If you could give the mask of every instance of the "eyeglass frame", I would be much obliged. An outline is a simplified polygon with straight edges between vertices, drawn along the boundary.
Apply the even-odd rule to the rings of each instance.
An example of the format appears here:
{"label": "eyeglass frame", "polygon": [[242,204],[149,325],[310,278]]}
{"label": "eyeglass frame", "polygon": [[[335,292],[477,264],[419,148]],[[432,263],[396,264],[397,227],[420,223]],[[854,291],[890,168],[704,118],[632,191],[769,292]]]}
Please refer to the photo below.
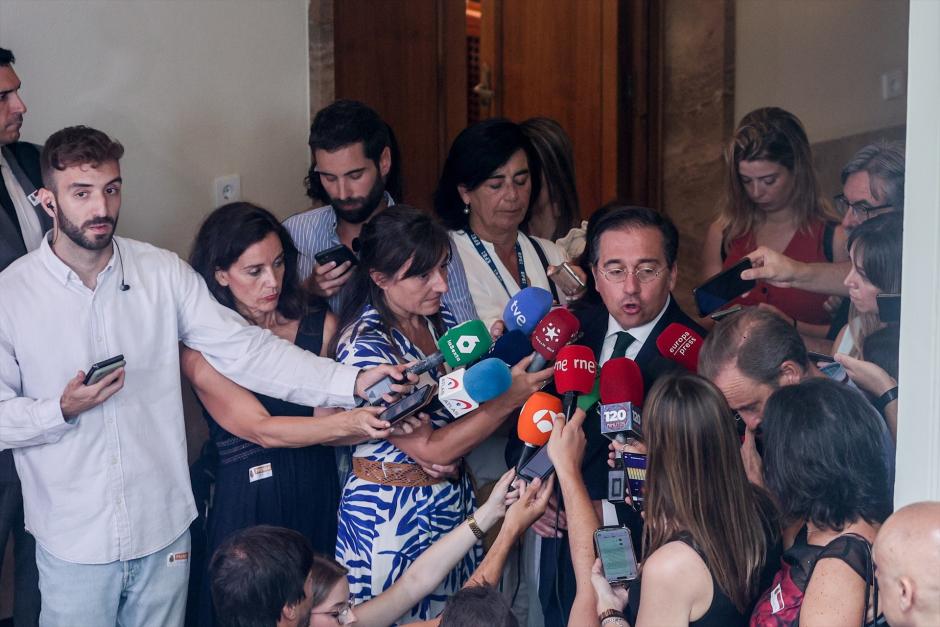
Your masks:
{"label": "eyeglass frame", "polygon": [[845,205],[848,209],[852,211],[855,216],[861,218],[862,216],[862,212],[864,212],[864,219],[868,220],[870,212],[893,207],[892,203],[885,204],[858,209],[855,205],[868,201],[859,201],[855,203],[850,203],[844,194],[838,194],[833,197],[833,199],[838,206]]}
{"label": "eyeglass frame", "polygon": [[344,608],[340,610],[323,611],[319,612],[311,610],[310,615],[329,615],[336,619],[340,625],[346,625],[349,618],[349,614],[355,605],[354,598],[351,594]]}
{"label": "eyeglass frame", "polygon": [[[622,284],[626,279],[628,273],[633,274],[637,281],[642,284],[649,284],[653,282],[661,276],[663,272],[670,269],[668,264],[659,268],[649,279],[645,280],[641,279],[638,272],[645,267],[640,263],[632,272],[626,267],[616,267],[608,269],[604,269],[596,265],[594,266],[597,271],[601,273],[608,282],[615,284]],[[608,273],[618,271],[623,271],[623,278],[619,281],[610,278]]]}

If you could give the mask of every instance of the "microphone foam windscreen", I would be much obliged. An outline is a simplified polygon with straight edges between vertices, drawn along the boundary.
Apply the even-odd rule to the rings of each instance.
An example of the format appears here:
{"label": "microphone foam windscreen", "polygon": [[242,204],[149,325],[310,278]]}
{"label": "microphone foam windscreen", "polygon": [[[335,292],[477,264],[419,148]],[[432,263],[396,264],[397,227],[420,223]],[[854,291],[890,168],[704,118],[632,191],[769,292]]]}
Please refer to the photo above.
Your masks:
{"label": "microphone foam windscreen", "polygon": [[644,384],[642,374],[636,362],[628,358],[622,357],[608,360],[601,368],[600,381],[600,396],[602,404],[613,404],[630,402],[637,407],[642,406],[644,398]]}
{"label": "microphone foam windscreen", "polygon": [[580,329],[580,322],[571,312],[564,308],[554,308],[539,323],[531,337],[532,348],[547,360],[552,360],[559,351]]}
{"label": "microphone foam windscreen", "polygon": [[489,358],[479,362],[468,369],[464,377],[464,385],[468,394],[474,401],[481,403],[491,400],[508,390],[512,383],[512,376],[509,368],[502,360],[495,358]]}
{"label": "microphone foam windscreen", "polygon": [[678,323],[670,323],[656,340],[656,345],[660,353],[666,358],[678,363],[691,372],[697,372],[698,358],[703,340],[697,333],[686,326]]}
{"label": "microphone foam windscreen", "polygon": [[600,400],[600,392],[599,388],[600,384],[600,378],[595,376],[595,381],[591,391],[587,394],[582,394],[578,396],[576,403],[577,407],[587,412]]}
{"label": "microphone foam windscreen", "polygon": [[562,403],[560,399],[547,393],[539,391],[532,394],[523,406],[520,412],[517,425],[517,432],[519,439],[526,443],[537,447],[546,444],[551,434],[555,419],[562,415]]}
{"label": "microphone foam windscreen", "polygon": [[593,388],[596,375],[596,364],[593,352],[589,347],[581,345],[569,345],[560,349],[557,355],[554,368],[554,378],[556,389],[559,393],[575,392],[581,394],[589,394]]}
{"label": "microphone foam windscreen", "polygon": [[476,319],[464,322],[452,328],[442,335],[437,344],[447,363],[453,368],[469,365],[478,359],[487,352],[492,344],[492,340],[485,325],[481,320]]}
{"label": "microphone foam windscreen", "polygon": [[503,313],[503,320],[508,331],[521,330],[526,336],[531,335],[539,321],[547,314],[551,307],[553,297],[549,291],[539,287],[532,286],[521,290],[508,301]]}
{"label": "microphone foam windscreen", "polygon": [[521,330],[516,329],[505,333],[496,340],[490,353],[490,357],[498,358],[510,366],[514,366],[525,357],[529,355],[532,351],[531,344],[528,335]]}

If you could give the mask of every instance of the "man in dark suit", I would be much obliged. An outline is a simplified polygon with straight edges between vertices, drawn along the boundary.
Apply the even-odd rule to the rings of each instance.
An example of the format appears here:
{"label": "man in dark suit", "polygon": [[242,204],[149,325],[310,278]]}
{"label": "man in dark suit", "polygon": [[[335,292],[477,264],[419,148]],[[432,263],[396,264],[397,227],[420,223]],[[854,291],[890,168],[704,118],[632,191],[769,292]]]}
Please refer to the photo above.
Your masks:
{"label": "man in dark suit", "polygon": [[[43,235],[52,225],[51,218],[42,210],[34,192],[41,186],[39,159],[39,147],[19,140],[26,107],[19,95],[20,81],[12,67],[15,60],[10,50],[0,48],[0,272],[15,260],[38,247]],[[14,538],[14,624],[18,626],[37,625],[40,606],[34,539],[24,528],[22,495],[11,452],[7,450],[0,453],[0,561],[4,553],[7,541],[12,531]]]}
{"label": "man in dark suit", "polygon": [[[657,377],[682,366],[661,356],[656,346],[657,337],[672,323],[678,323],[701,335],[705,331],[682,311],[671,294],[677,275],[678,231],[669,219],[650,208],[620,206],[607,208],[594,214],[589,222],[586,237],[587,243],[582,263],[593,278],[586,295],[571,308],[580,321],[583,334],[578,342],[594,350],[599,366],[612,357],[626,357],[634,360],[642,372],[645,390],[649,390]],[[607,502],[608,454],[609,440],[601,434],[599,418],[595,407],[584,422],[587,444],[582,470],[589,495],[604,512],[605,524],[626,524],[631,530],[638,557],[642,541],[642,518],[629,507],[613,507]],[[546,625],[564,625],[575,593],[575,583],[566,538],[543,540],[539,589]]]}

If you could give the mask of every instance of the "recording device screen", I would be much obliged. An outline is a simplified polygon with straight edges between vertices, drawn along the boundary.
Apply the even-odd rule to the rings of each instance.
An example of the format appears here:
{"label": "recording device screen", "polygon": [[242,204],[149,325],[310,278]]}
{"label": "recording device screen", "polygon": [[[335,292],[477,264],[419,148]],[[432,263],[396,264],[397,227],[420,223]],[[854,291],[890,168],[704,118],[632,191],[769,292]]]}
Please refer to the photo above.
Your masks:
{"label": "recording device screen", "polygon": [[597,554],[601,561],[605,577],[609,583],[623,583],[637,579],[638,575],[637,563],[629,530],[623,527],[603,527],[595,531],[594,537]]}
{"label": "recording device screen", "polygon": [[542,446],[519,470],[519,476],[530,482],[536,478],[544,479],[550,475],[553,471],[553,465],[548,455],[547,446]]}
{"label": "recording device screen", "polygon": [[646,477],[647,459],[647,455],[625,452],[623,455],[623,464],[627,476],[626,487],[634,507],[638,511],[643,511],[644,495],[644,489]]}
{"label": "recording device screen", "polygon": [[428,403],[435,387],[431,385],[424,385],[391,405],[377,417],[380,419],[387,421],[393,425],[405,418],[415,413]]}
{"label": "recording device screen", "polygon": [[742,280],[740,276],[741,272],[752,267],[750,259],[744,257],[739,263],[715,275],[693,290],[697,307],[701,316],[707,316],[735,298],[755,288],[756,282],[752,280]]}

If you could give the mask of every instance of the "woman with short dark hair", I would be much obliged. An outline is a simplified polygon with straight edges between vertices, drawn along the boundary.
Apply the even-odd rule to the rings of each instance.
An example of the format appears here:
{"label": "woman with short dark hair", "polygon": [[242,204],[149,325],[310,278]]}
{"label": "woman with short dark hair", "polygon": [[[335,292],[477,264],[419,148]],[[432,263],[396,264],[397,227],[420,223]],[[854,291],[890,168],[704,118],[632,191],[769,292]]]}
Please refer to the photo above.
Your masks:
{"label": "woman with short dark hair", "polygon": [[855,627],[866,622],[874,576],[870,548],[879,527],[892,510],[880,419],[858,391],[829,379],[815,377],[797,384],[780,388],[766,402],[763,424],[765,481],[781,509],[785,525],[803,524],[784,555],[783,566],[755,609],[751,625],[772,624],[837,627]]}

